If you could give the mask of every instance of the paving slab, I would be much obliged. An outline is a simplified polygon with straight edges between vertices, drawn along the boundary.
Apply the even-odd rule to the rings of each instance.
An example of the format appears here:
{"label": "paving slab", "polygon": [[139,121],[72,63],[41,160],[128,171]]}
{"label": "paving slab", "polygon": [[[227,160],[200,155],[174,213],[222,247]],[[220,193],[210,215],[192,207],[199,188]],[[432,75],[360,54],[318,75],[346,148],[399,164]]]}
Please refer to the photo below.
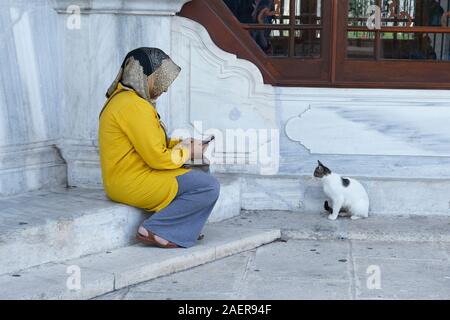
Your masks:
{"label": "paving slab", "polygon": [[0,299],[11,300],[35,300],[74,299],[87,299],[114,290],[114,275],[111,273],[84,268],[79,279],[79,288],[78,286],[77,279],[69,277],[78,272],[67,265],[51,263],[19,272],[21,273],[9,274],[0,276]]}
{"label": "paving slab", "polygon": [[374,258],[397,259],[420,260],[425,260],[440,261],[444,262],[448,260],[445,249],[440,242],[397,242],[363,241],[351,240],[352,256],[356,258]]}
{"label": "paving slab", "polygon": [[240,295],[240,299],[251,300],[338,300],[350,299],[349,281],[338,281],[329,279],[323,280],[306,280],[295,277],[289,279],[285,278],[278,279],[276,278],[268,278],[252,274],[248,279],[244,288]]}
{"label": "paving slab", "polygon": [[[201,267],[191,269],[189,273],[189,277],[185,277],[182,273],[178,273],[174,274],[170,277],[162,277],[153,282],[147,282],[141,285],[135,287],[135,291],[161,293],[166,292],[168,288],[172,288],[172,292],[197,294],[199,293],[203,294],[228,293],[232,293],[239,288],[249,262],[254,254],[254,250],[237,254],[226,258],[226,262],[227,268],[222,268],[220,264],[210,263],[206,264]],[[211,278],[210,275],[216,275]]]}
{"label": "paving slab", "polygon": [[299,241],[277,242],[269,246],[262,247],[258,250],[252,263],[250,271],[256,271],[259,276],[266,277],[272,277],[288,279],[301,278],[304,280],[320,280],[324,279],[337,280],[348,280],[348,265],[350,261],[348,241],[337,240],[332,242],[308,241]]}
{"label": "paving slab", "polygon": [[[356,299],[441,299],[446,300],[450,299],[450,268],[449,263],[443,263],[442,261],[398,259],[374,258],[355,258],[356,288]],[[377,273],[380,278],[376,281],[369,279],[369,275],[374,277],[373,268],[375,265],[378,269]],[[379,286],[375,285],[376,282]]]}
{"label": "paving slab", "polygon": [[350,258],[348,241],[337,240],[332,242],[314,241],[298,241],[278,242],[262,247],[257,250],[254,258],[251,263],[241,291],[239,295],[244,299],[272,299],[281,300],[304,299],[348,299],[351,291],[351,279],[349,270]]}

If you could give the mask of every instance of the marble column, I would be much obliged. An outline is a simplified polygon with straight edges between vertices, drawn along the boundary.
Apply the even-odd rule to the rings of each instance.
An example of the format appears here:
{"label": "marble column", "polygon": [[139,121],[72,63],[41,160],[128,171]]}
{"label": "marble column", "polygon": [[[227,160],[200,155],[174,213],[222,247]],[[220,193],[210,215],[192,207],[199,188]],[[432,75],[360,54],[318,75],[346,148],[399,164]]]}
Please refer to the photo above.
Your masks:
{"label": "marble column", "polygon": [[64,102],[63,95],[63,73],[61,68],[63,55],[61,46],[62,32],[57,27],[57,14],[46,1],[24,0],[20,1],[0,1],[0,70],[0,196],[6,196],[53,185],[64,185],[66,180],[66,172],[64,160],[60,157],[57,145],[60,136]]}

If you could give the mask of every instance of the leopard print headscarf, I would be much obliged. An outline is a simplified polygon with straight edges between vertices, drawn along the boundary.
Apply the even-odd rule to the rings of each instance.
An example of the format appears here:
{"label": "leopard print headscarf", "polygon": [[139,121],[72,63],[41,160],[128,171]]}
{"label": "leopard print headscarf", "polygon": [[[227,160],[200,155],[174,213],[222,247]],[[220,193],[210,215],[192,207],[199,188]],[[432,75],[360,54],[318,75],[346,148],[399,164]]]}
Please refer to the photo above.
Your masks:
{"label": "leopard print headscarf", "polygon": [[[170,57],[161,50],[157,48],[151,48],[143,47],[134,50],[128,53],[124,60],[116,78],[107,91],[106,97],[109,98],[116,89],[119,82],[126,87],[133,89],[140,96],[156,107],[155,99],[167,90],[180,73],[181,68],[172,61]],[[148,77],[152,78],[153,86],[149,91],[148,84]]]}
{"label": "leopard print headscarf", "polygon": [[[152,106],[156,108],[156,98],[167,90],[180,73],[181,68],[172,61],[170,57],[161,50],[156,48],[147,48],[143,47],[134,50],[128,53],[123,62],[118,74],[106,93],[106,98],[110,98],[120,83],[127,88],[134,90],[138,95],[149,102]],[[165,125],[161,120],[158,113],[159,121],[164,131],[166,138],[166,144],[169,145],[169,138],[167,134],[167,129]],[[150,90],[147,83],[150,76],[154,86]],[[101,115],[106,107],[106,103],[100,114]]]}

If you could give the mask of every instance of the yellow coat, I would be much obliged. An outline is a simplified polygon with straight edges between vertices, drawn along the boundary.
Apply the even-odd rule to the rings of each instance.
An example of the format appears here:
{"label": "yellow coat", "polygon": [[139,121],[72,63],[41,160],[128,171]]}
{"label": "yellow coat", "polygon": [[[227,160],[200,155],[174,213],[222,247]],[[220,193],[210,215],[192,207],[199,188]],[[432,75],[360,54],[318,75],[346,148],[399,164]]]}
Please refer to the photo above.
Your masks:
{"label": "yellow coat", "polygon": [[117,88],[100,118],[99,131],[99,143],[102,174],[105,190],[108,196],[114,201],[156,212],[166,207],[174,198],[178,191],[178,185],[176,177],[190,171],[181,167],[191,155],[189,149],[178,145],[179,140],[171,140],[168,146],[166,146],[166,137],[164,131],[159,122],[157,111],[148,101],[140,97],[135,91],[125,90],[120,83]]}

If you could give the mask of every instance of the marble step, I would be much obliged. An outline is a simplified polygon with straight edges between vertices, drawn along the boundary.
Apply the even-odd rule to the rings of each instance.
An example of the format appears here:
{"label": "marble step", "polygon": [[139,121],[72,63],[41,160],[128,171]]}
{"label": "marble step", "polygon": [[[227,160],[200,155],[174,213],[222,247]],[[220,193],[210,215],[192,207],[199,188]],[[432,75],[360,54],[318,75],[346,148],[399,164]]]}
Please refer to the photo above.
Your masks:
{"label": "marble step", "polygon": [[46,263],[61,261],[132,244],[136,229],[145,216],[141,210],[111,202],[101,190],[59,188],[50,190],[33,192],[15,197],[0,200],[0,274],[8,273]]}
{"label": "marble step", "polygon": [[[355,177],[364,185],[368,193],[370,201],[370,213],[389,216],[408,215],[416,215],[420,216],[437,215],[450,216],[450,179],[400,178],[364,177]],[[288,175],[262,176],[256,175],[241,175],[242,183],[241,188],[242,192],[241,197],[242,210],[282,210],[309,213],[322,211],[324,202],[327,198],[319,181],[311,176],[303,175],[298,176]]]}
{"label": "marble step", "polygon": [[[142,210],[115,203],[108,199],[102,190],[94,189],[66,188],[57,188],[52,190],[38,191],[14,197],[0,199],[0,274],[13,272],[46,263],[62,261],[121,247],[130,245],[135,243],[135,233],[139,224],[149,215]],[[233,179],[221,179],[222,187],[222,194],[208,222],[216,222],[239,214],[240,210],[239,194],[239,188]]]}
{"label": "marble step", "polygon": [[254,229],[230,225],[226,222],[208,224],[204,230],[205,238],[197,245],[189,249],[164,249],[134,245],[121,248],[58,263],[50,263],[11,274],[0,275],[0,299],[88,299],[135,284],[184,270],[223,258],[235,254],[253,249],[276,240],[280,238],[280,229]]}
{"label": "marble step", "polygon": [[385,242],[417,242],[450,243],[450,218],[442,215],[427,215],[423,216],[411,215],[371,215],[368,219],[352,220],[347,217],[339,217],[335,222],[327,219],[327,214],[322,211],[306,213],[287,211],[249,211],[243,210],[240,216],[227,221],[228,224],[237,227],[242,227],[256,229],[276,228],[281,230],[282,240],[355,240]]}

